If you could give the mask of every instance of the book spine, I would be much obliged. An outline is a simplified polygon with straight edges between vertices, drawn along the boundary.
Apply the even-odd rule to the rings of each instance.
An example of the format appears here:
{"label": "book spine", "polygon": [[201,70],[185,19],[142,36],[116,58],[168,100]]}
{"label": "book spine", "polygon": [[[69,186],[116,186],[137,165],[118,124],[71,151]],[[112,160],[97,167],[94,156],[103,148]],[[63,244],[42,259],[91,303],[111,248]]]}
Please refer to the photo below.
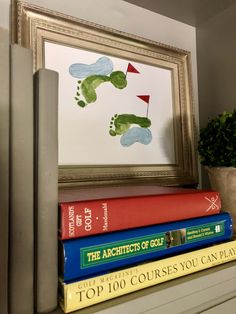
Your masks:
{"label": "book spine", "polygon": [[139,197],[132,197],[102,200],[96,200],[76,202],[66,202],[60,204],[60,225],[61,239],[67,239],[120,230],[145,226],[198,217],[211,215],[219,213],[221,208],[219,193],[214,191],[203,191],[195,193],[160,195],[154,195]]}
{"label": "book spine", "polygon": [[[34,184],[33,179],[33,83],[33,58],[31,49],[23,48],[17,45],[11,45],[11,61],[10,82],[11,86],[10,129],[10,221],[9,262],[9,280],[10,290],[9,301],[10,313],[18,314],[22,313],[29,314],[33,313],[34,309],[33,303],[34,299],[34,220],[33,214],[34,200],[33,196],[34,192],[33,188]],[[19,290],[19,283],[21,283],[21,287]]]}
{"label": "book spine", "polygon": [[37,313],[49,312],[57,307],[57,275],[58,252],[57,248],[58,208],[58,74],[53,71],[45,69],[41,69],[34,74],[34,97],[35,119],[35,218],[36,240],[36,301]]}
{"label": "book spine", "polygon": [[143,261],[165,256],[175,253],[179,253],[185,250],[194,248],[225,240],[231,238],[232,234],[232,221],[229,213],[220,213],[222,214],[165,224],[127,230],[95,236],[65,241],[62,242],[63,248],[62,252],[64,261],[63,269],[62,273],[65,281],[73,280],[79,278],[106,271]]}
{"label": "book spine", "polygon": [[193,273],[234,260],[236,259],[236,240],[235,240],[190,252],[160,260],[139,265],[88,279],[66,284],[61,281],[59,283],[61,292],[60,297],[60,304],[65,312],[66,313],[98,303],[148,287],[167,281]]}
{"label": "book spine", "polygon": [[9,105],[10,101],[9,97],[10,93],[9,78],[10,65],[9,48],[9,34],[8,30],[0,28],[0,79],[1,83],[0,102],[0,176],[1,180],[0,197],[1,210],[0,211],[0,249],[1,247],[0,261],[0,313],[8,313],[8,265],[8,240],[9,208]]}

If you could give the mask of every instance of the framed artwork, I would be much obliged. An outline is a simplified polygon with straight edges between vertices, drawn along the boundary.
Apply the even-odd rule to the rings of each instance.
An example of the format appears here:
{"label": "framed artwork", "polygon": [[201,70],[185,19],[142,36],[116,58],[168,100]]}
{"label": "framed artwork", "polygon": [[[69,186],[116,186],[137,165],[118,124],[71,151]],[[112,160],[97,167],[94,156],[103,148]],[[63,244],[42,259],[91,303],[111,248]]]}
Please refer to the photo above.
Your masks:
{"label": "framed artwork", "polygon": [[86,185],[127,183],[134,182],[152,182],[162,185],[195,185],[198,180],[195,146],[194,121],[192,103],[190,53],[185,51],[79,19],[22,2],[17,2],[15,34],[15,42],[33,50],[35,70],[43,67],[57,71],[59,75],[58,133],[59,147],[59,185]]}

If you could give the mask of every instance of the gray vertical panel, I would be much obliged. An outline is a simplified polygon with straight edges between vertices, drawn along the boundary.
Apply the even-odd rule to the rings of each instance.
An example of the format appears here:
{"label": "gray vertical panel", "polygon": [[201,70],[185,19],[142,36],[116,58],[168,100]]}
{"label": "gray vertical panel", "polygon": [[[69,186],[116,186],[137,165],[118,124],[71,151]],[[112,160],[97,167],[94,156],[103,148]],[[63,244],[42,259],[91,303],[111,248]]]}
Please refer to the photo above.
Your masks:
{"label": "gray vertical panel", "polygon": [[58,276],[57,264],[58,260],[57,247],[58,222],[57,218],[58,212],[58,74],[50,70],[42,69],[35,73],[34,81],[35,117],[36,135],[35,140],[36,145],[35,150],[35,191],[36,233],[37,273],[36,287],[37,303],[37,312],[45,312],[57,308],[57,298]]}
{"label": "gray vertical panel", "polygon": [[33,314],[33,286],[34,270],[33,259],[34,255],[33,216],[33,68],[32,51],[17,45],[11,45],[11,98],[10,121],[11,125],[10,132],[10,244],[9,248],[10,252],[10,259],[9,263],[10,271],[10,287],[9,300],[10,312],[14,314]]}
{"label": "gray vertical panel", "polygon": [[9,31],[0,28],[0,80],[1,84],[0,93],[0,313],[7,313],[8,311],[7,307],[8,289],[8,227],[9,215]]}

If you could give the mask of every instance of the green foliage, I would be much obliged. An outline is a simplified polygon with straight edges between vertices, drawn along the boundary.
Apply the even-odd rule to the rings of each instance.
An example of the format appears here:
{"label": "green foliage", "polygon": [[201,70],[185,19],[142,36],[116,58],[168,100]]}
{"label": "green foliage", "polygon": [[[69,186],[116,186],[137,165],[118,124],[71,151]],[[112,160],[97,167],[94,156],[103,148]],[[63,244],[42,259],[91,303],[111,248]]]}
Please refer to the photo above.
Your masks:
{"label": "green foliage", "polygon": [[200,160],[201,164],[211,167],[236,167],[236,109],[231,112],[225,112],[221,114],[216,118],[209,121],[206,127],[200,130],[200,138],[198,144],[198,149],[200,156]]}

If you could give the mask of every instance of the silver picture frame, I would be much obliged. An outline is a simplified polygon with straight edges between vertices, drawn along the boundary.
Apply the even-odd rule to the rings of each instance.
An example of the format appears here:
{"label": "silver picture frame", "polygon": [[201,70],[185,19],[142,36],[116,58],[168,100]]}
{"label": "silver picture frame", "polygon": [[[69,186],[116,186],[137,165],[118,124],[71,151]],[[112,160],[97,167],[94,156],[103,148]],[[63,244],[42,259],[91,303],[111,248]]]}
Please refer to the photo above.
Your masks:
{"label": "silver picture frame", "polygon": [[66,186],[78,185],[78,186],[126,184],[135,183],[152,183],[160,185],[178,186],[189,185],[193,186],[198,184],[198,171],[196,153],[196,134],[193,110],[193,99],[191,69],[191,56],[190,52],[173,47],[134,35],[122,32],[97,24],[23,2],[17,1],[15,10],[16,18],[14,38],[16,43],[33,50],[34,71],[45,67],[45,42],[50,42],[59,45],[63,45],[95,52],[99,52],[121,58],[125,58],[137,62],[171,70],[172,86],[173,114],[171,121],[174,132],[174,147],[175,161],[170,163],[132,164],[80,164],[79,160],[76,164],[59,165],[59,186]]}

